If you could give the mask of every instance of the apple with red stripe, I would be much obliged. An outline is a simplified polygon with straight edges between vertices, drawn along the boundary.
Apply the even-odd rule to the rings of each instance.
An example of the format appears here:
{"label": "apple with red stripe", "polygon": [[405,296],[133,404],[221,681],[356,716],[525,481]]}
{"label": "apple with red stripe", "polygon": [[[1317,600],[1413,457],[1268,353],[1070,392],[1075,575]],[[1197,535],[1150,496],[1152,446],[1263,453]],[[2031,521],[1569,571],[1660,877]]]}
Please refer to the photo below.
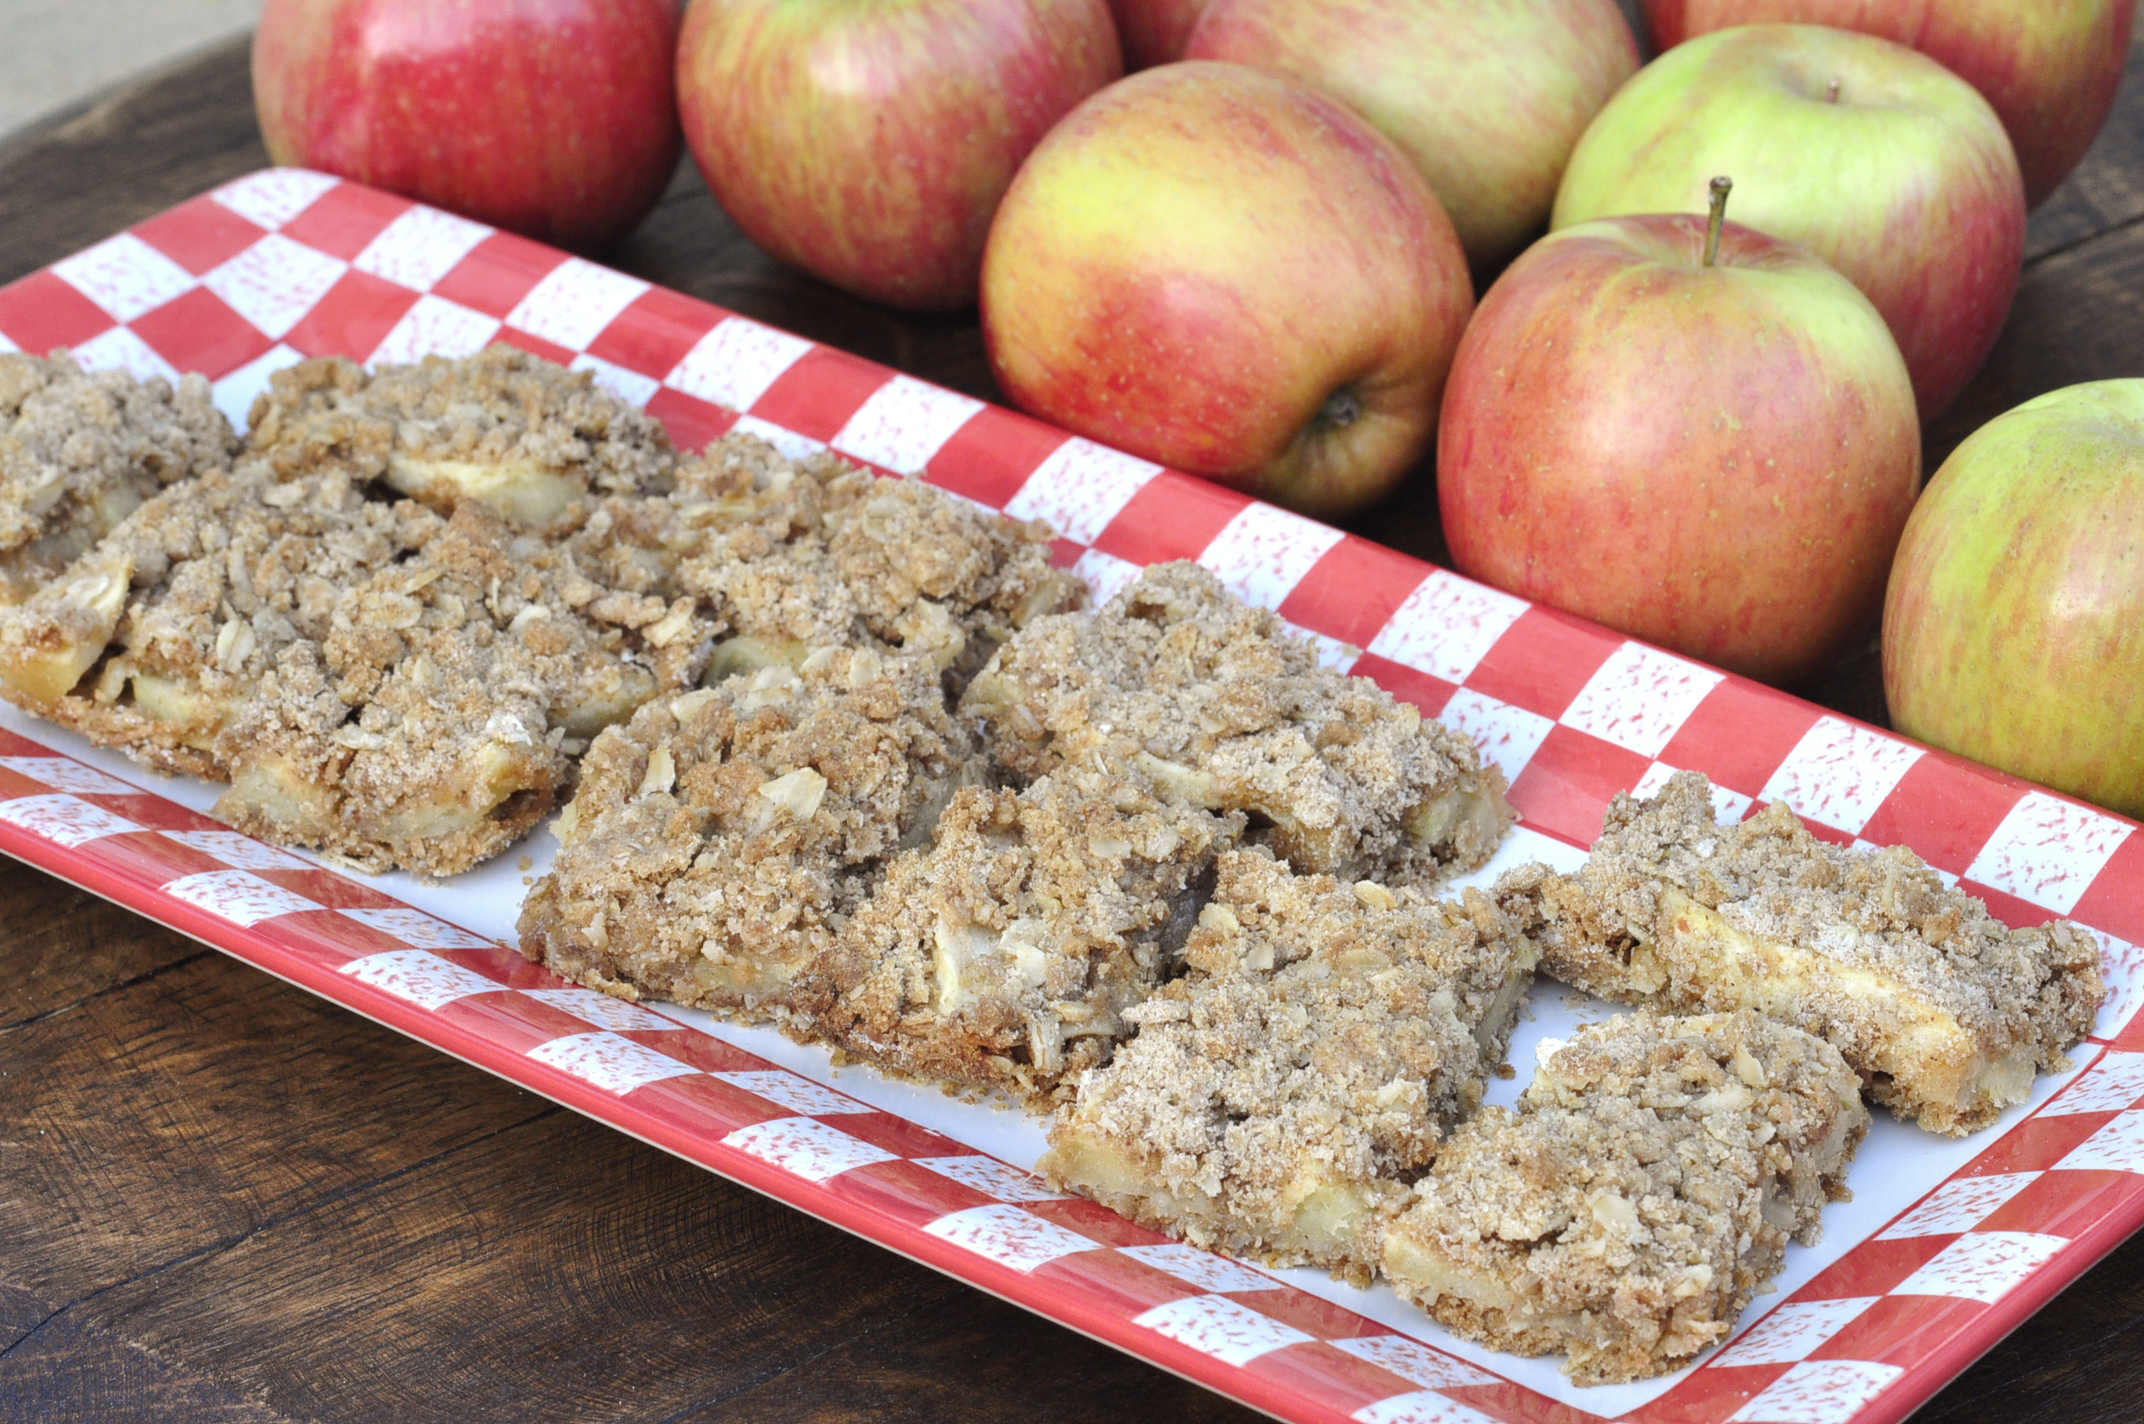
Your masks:
{"label": "apple with red stripe", "polygon": [[953,309],[974,304],[984,242],[995,210],[1022,161],[1058,118],[1122,72],[1117,37],[1105,0],[696,0],[687,13],[678,52],[677,83],[686,140],[711,190],[738,227],[773,256],[869,300],[909,309]]}
{"label": "apple with red stripe", "polygon": [[2030,206],[2043,202],[2079,163],[2111,111],[2128,56],[2136,0],[1647,0],[1647,13],[1656,42],[1664,49],[1718,29],[1763,22],[1813,23],[1872,34],[1921,51],[1972,84],[1996,110],[2016,149]]}
{"label": "apple with red stripe", "polygon": [[258,117],[271,158],[381,187],[546,242],[582,250],[600,250],[632,229],[652,208],[675,170],[680,144],[672,73],[678,22],[674,0],[266,0],[253,46],[252,71]]}
{"label": "apple with red stripe", "polygon": [[1875,623],[1895,547],[1919,486],[1920,438],[1909,374],[1879,312],[1852,284],[1806,251],[1723,220],[1726,183],[1714,188],[1711,219],[1651,214],[1569,226],[1533,246],[1489,290],[1459,349],[1445,398],[1437,471],[1443,524],[1456,566],[1474,578],[1760,680],[1791,685],[1824,667]]}
{"label": "apple with red stripe", "polygon": [[1653,61],[1615,95],[1582,137],[1562,178],[1551,226],[1625,214],[1704,212],[1709,178],[1727,172],[1737,180],[1737,221],[1810,250],[1855,283],[1885,316],[1912,372],[1923,420],[1943,410],[1976,371],[1999,336],[2022,272],[2026,200],[2015,156],[1996,113],[1968,84],[1924,55],[1875,37],[1811,25],[1762,25],[1725,30],[1688,41]]}
{"label": "apple with red stripe", "polygon": [[1450,215],[1477,272],[1490,274],[1543,230],[1569,155],[1595,114],[1640,65],[1628,22],[1613,0],[1233,0],[1212,0],[1190,38],[1186,57],[1240,63],[1300,80],[1348,104],[1399,145],[1416,164]]}
{"label": "apple with red stripe", "polygon": [[1889,587],[1883,634],[1883,680],[1894,725],[1908,735],[2134,817],[2144,817],[2144,560],[2144,379],[2092,383],[2054,391],[1997,418],[1960,445],[1935,476],[1907,525]]}
{"label": "apple with red stripe", "polygon": [[1009,190],[990,235],[982,279],[982,329],[999,384],[1022,408],[1083,436],[1306,512],[1330,515],[1361,508],[1388,492],[1430,447],[1449,359],[1473,305],[1466,259],[1449,219],[1407,157],[1350,110],[1307,87],[1237,65],[1189,61],[1145,71],[1103,91],[1069,115],[1037,148]]}

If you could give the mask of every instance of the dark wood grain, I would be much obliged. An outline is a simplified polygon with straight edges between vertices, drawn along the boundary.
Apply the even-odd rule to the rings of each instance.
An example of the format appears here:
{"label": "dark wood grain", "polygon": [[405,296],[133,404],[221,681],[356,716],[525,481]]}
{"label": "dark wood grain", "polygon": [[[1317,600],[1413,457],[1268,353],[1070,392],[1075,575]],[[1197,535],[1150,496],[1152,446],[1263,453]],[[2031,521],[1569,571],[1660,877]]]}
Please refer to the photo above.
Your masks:
{"label": "dark wood grain", "polygon": [[[0,868],[0,1420],[393,1421],[448,1419],[715,1421],[1248,1420],[1240,1408],[571,1115],[20,866]],[[232,43],[0,143],[0,281],[13,279],[265,161],[252,120],[243,43]],[[1929,431],[1930,469],[1975,426],[2021,400],[2072,381],[2144,373],[2144,86],[2135,57],[2118,112],[2081,172],[2032,219],[2029,269],[2001,348],[1956,408]],[[979,396],[996,397],[973,317],[908,319],[851,299],[769,260],[735,232],[686,164],[653,217],[605,259],[649,278]],[[2040,1416],[2087,1424],[2136,1419],[2144,1391],[2144,1241],[2131,1241],[1928,1405],[1922,1419],[1981,1424]],[[1444,551],[1426,478],[1354,527],[1429,558]],[[1874,639],[1806,691],[1829,707],[1881,721]]]}

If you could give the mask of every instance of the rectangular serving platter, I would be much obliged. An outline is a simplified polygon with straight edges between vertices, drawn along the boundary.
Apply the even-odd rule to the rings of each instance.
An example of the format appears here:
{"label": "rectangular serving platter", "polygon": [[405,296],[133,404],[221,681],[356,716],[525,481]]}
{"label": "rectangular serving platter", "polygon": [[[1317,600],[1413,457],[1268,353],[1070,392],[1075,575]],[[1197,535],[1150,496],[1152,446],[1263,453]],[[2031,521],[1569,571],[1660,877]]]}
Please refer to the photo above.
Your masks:
{"label": "rectangular serving platter", "polygon": [[[1268,1271],[1189,1248],[1045,1186],[1028,1172],[1043,1146],[1038,1119],[831,1064],[825,1051],[670,1005],[633,1005],[563,983],[511,949],[520,896],[556,850],[547,830],[490,865],[443,883],[359,875],[234,833],[206,816],[215,787],[147,772],[10,708],[0,708],[0,850],[635,1137],[1281,1419],[1370,1424],[1726,1424],[1890,1424],[1905,1417],[2144,1221],[2144,840],[2133,823],[1483,586],[1388,549],[538,244],[369,188],[301,170],[269,169],[233,182],[0,290],[0,349],[70,350],[86,365],[168,377],[200,371],[237,426],[274,371],[310,355],[395,363],[507,341],[577,369],[663,419],[681,448],[750,430],[794,455],[827,447],[888,477],[913,477],[1059,531],[1055,557],[1105,597],[1154,561],[1195,558],[1249,600],[1277,609],[1334,667],[1369,677],[1469,735],[1507,772],[1522,823],[1479,881],[1528,858],[1577,865],[1617,790],[1655,788],[1676,768],[1706,771],[1728,813],[1782,799],[1824,837],[1851,846],[1906,844],[2014,925],[2071,916],[2103,945],[2111,997],[2070,1073],[2041,1079],[2030,1103],[1962,1143],[1879,1119],[1818,1247],[1793,1247],[1777,1289],[1749,1309],[1734,1340],[1677,1375],[1639,1385],[1578,1389],[1547,1360],[1516,1360],[1454,1338],[1385,1288],[1354,1289],[1309,1271]],[[1493,1085],[1491,1102],[1516,1098],[1540,1041],[1609,1008],[1543,983],[1513,1045],[1518,1080]]]}

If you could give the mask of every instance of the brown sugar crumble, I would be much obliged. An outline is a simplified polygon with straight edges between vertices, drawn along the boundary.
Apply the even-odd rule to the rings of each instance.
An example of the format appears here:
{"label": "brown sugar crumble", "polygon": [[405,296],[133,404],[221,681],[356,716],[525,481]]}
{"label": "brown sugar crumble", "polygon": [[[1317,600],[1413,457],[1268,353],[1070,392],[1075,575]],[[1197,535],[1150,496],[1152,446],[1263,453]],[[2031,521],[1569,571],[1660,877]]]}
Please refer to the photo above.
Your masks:
{"label": "brown sugar crumble", "polygon": [[938,819],[932,845],[903,854],[807,975],[797,1032],[902,1076],[921,1076],[972,1088],[999,1088],[1038,1105],[1065,1097],[1082,1071],[1107,1061],[1118,1040],[1131,1031],[1128,1015],[1171,973],[1194,921],[1215,852],[1240,832],[1242,820],[1161,802],[1140,785],[1086,767],[1065,767],[1022,790],[963,787]]}
{"label": "brown sugar crumble", "polygon": [[1039,1170],[1121,1213],[1202,1246],[1284,1265],[1313,1264],[1365,1282],[1377,1263],[1380,1218],[1406,1201],[1408,1183],[1430,1162],[1445,1131],[1479,1106],[1490,1067],[1500,1061],[1532,970],[1534,950],[1490,897],[1470,889],[1460,901],[1435,902],[1366,882],[1348,887],[1327,876],[1296,876],[1261,850],[1229,852],[1220,858],[1213,893],[1185,950],[1191,970],[1124,1015],[1140,1028],[1108,1064],[1081,1077],[1075,1103],[1057,1116]]}
{"label": "brown sugar crumble", "polygon": [[1310,644],[1288,635],[1275,614],[1244,604],[1196,564],[1155,565],[1094,615],[1040,619],[1005,646],[970,686],[962,710],[983,722],[991,755],[1009,777],[1026,780],[1072,762],[1090,762],[1141,774],[1170,800],[1250,817],[1250,835],[1301,870],[1396,884],[1430,883],[1480,865],[1492,853],[1513,820],[1498,768],[1482,763],[1473,744],[1364,678],[1346,677],[1321,667]]}
{"label": "brown sugar crumble", "polygon": [[119,370],[86,374],[64,355],[47,360],[10,352],[0,356],[0,606],[22,603],[164,486],[203,473],[227,469],[237,440],[228,422],[212,403],[209,383],[199,375],[183,377],[175,388],[164,380],[141,381]]}
{"label": "brown sugar crumble", "polygon": [[1538,899],[1544,972],[1602,997],[1681,1013],[1752,1007],[1829,1040],[1861,1074],[1873,1099],[1931,1131],[1959,1136],[1985,1126],[2029,1094],[2036,1074],[2067,1069],[2066,1051],[2083,1039],[2104,996],[2098,948],[2088,934],[2063,920],[2033,929],[2009,929],[1902,846],[1862,854],[1819,840],[1777,802],[1736,826],[1717,822],[1705,778],[1684,771],[1646,803],[1619,795],[1585,867],[1568,877],[1533,866],[1507,876],[1507,887]]}
{"label": "brown sugar crumble", "polygon": [[1815,1242],[1824,1203],[1845,1197],[1844,1174],[1868,1124],[1857,1077],[1829,1043],[1744,1010],[1682,1019],[1639,1012],[1587,1027],[1545,1060],[1515,1111],[1491,1106],[1455,1132],[1383,1236],[1382,1269],[1401,1293],[1459,1334],[1516,1354],[1565,1354],[1565,1372],[1581,1384],[1619,1383],[1674,1371],[1728,1336],[1749,1300],[1782,1268],[1787,1241]]}

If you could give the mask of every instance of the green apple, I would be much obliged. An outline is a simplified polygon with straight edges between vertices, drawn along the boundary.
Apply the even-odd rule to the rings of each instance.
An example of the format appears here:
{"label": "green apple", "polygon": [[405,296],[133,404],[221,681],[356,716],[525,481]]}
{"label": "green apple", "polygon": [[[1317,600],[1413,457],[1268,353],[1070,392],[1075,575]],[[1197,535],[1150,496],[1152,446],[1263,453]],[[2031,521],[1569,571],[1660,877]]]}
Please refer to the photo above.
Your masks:
{"label": "green apple", "polygon": [[1646,9],[1656,42],[1664,49],[1698,34],[1741,24],[1776,21],[1816,23],[1873,34],[1910,46],[1940,62],[1978,89],[2001,117],[2018,155],[2031,205],[2048,197],[2083,157],[2111,111],[2128,57],[2136,0],[1647,0]]}
{"label": "green apple", "polygon": [[2144,817],[2144,379],[2083,384],[2044,395],[1994,420],[1960,446],[1938,472],[1908,523],[1889,585],[1883,636],[1884,680],[1893,722],[1906,735],[2135,817]]}
{"label": "green apple", "polygon": [[1628,22],[1612,0],[1239,0],[1212,0],[1190,37],[1186,57],[1236,62],[1295,78],[1351,105],[1410,156],[1445,206],[1477,271],[1494,271],[1537,235],[1548,218],[1565,164],[1593,116],[1638,68],[1639,55]]}
{"label": "green apple", "polygon": [[1682,44],[1648,65],[1609,102],[1581,140],[1565,172],[1551,224],[1556,227],[1617,214],[1705,212],[1710,178],[1733,177],[1737,221],[1809,249],[1854,282],[1885,316],[1907,362],[1924,422],[1946,406],[1979,367],[2000,333],[2021,275],[2026,201],[2016,159],[1997,114],[1971,86],[1926,56],[1882,39],[1811,25],[1760,25],[1717,31]]}

